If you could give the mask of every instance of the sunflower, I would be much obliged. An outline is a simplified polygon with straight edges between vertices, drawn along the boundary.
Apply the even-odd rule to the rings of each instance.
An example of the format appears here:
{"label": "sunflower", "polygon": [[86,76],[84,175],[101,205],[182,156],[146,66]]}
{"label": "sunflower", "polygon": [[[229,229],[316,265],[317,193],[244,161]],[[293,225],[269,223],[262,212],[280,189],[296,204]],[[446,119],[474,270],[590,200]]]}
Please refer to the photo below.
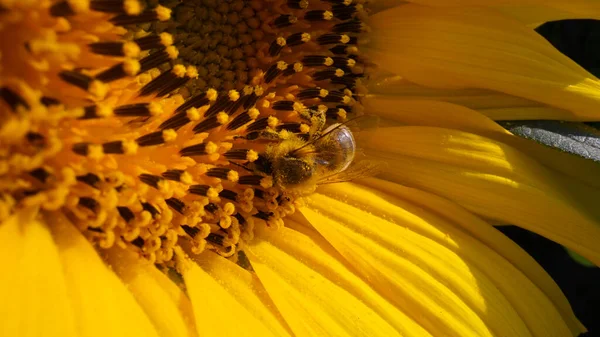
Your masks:
{"label": "sunflower", "polygon": [[[436,0],[403,1],[329,0],[0,0],[0,257],[4,275],[0,279],[0,336],[576,336],[584,331],[557,285],[531,257],[491,226],[508,222],[536,232],[581,254],[596,264],[600,263],[600,211],[593,201],[600,191],[600,169],[596,164],[512,135],[493,121],[503,119],[599,120],[600,81],[559,53],[532,30],[538,22],[600,13],[595,1],[514,1]],[[367,114],[379,117],[379,128],[351,129]],[[357,176],[374,168],[379,170],[378,178]],[[329,149],[323,157],[321,142]]]}

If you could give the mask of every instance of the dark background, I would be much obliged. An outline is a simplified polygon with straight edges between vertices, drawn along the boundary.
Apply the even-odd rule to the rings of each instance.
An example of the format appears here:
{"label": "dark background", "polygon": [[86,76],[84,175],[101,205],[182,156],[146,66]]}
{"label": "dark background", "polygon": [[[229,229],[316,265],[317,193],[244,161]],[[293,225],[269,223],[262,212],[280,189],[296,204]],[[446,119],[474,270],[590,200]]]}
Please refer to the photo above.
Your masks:
{"label": "dark background", "polygon": [[[569,300],[577,317],[589,329],[588,333],[579,336],[583,337],[600,337],[600,268],[584,267],[573,260],[561,246],[538,235],[512,225],[498,228],[523,248],[538,261],[554,279],[561,288]],[[594,20],[565,20],[545,24],[536,30],[559,50],[596,76],[600,78],[600,21]]]}

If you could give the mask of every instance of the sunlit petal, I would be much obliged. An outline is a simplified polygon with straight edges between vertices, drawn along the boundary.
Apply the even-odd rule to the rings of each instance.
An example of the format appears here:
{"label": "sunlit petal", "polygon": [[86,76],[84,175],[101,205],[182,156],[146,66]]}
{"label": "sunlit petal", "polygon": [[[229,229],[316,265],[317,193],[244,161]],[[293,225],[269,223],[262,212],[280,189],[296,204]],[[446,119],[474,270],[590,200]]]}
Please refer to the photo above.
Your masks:
{"label": "sunlit petal", "polygon": [[[487,242],[501,240],[502,235],[494,230],[480,231],[477,238],[465,233],[464,229],[490,227],[478,218],[456,208],[442,217],[438,209],[452,207],[450,203],[432,195],[388,183],[394,197],[380,190],[348,184],[328,187],[310,199],[309,207],[303,211],[315,227],[378,288],[411,312],[433,311],[422,316],[430,317],[441,326],[454,326],[451,330],[441,329],[436,335],[452,330],[456,336],[495,334],[506,335],[562,336],[567,335],[565,321],[576,335],[581,328],[567,304],[564,297],[546,274],[538,268],[526,272],[535,275],[533,280],[542,282],[542,291],[518,269],[535,263],[531,261],[506,261],[501,255],[525,256],[516,245],[505,242],[500,251],[494,246],[488,246]],[[412,193],[431,200],[435,208],[413,204],[410,200]],[[475,331],[478,319],[482,320],[491,331]],[[466,313],[437,317],[436,312],[451,312],[463,309]],[[474,314],[479,318],[471,319],[462,327],[460,320]],[[530,309],[532,305],[549,310],[532,313]],[[550,302],[554,301],[562,312],[563,319]],[[378,187],[386,184],[371,180]],[[438,305],[452,307],[435,310]],[[426,275],[434,275],[435,279],[429,279]],[[521,318],[526,325],[518,325]]]}
{"label": "sunlit petal", "polygon": [[572,111],[583,118],[600,120],[600,114],[593,108],[600,100],[600,81],[556,50],[538,34],[515,20],[483,8],[434,8],[415,5],[407,5],[378,13],[368,20],[373,32],[365,46],[368,55],[383,68],[398,74],[413,82],[428,86],[447,88],[476,87],[494,90],[522,97]]}
{"label": "sunlit petal", "polygon": [[21,336],[25,337],[46,336],[77,336],[74,323],[74,315],[62,271],[63,267],[59,258],[58,251],[46,226],[35,218],[37,210],[29,210],[17,213],[0,224],[0,263],[2,263],[2,275],[0,279],[0,313],[1,320],[0,329],[0,336]]}
{"label": "sunlit petal", "polygon": [[[600,167],[595,162],[580,158],[513,135],[495,123],[478,112],[459,105],[422,99],[418,100],[408,99],[392,95],[370,95],[363,100],[368,112],[384,117],[388,120],[402,125],[431,126],[467,131],[490,138],[511,146],[525,153],[549,169],[566,175],[572,179],[580,181],[589,186],[600,187]],[[386,120],[381,122],[381,127],[385,126]]]}
{"label": "sunlit petal", "polygon": [[61,213],[53,216],[48,216],[44,219],[51,224],[52,233],[58,247],[68,289],[68,294],[76,318],[77,336],[133,336],[137,335],[148,336],[158,336],[157,332],[147,316],[126,287],[110,269],[103,262],[86,239],[73,226]]}
{"label": "sunlit petal", "polygon": [[197,336],[193,320],[193,314],[191,304],[188,298],[166,275],[162,273],[154,266],[142,260],[132,252],[115,248],[107,253],[107,262],[126,285],[157,329],[160,336],[171,337]]}
{"label": "sunlit petal", "polygon": [[[194,308],[195,323],[200,336],[239,336],[243,335],[254,336],[270,336],[277,337],[276,332],[270,330],[268,325],[260,321],[260,314],[255,315],[252,308],[245,308],[242,300],[238,300],[238,296],[249,296],[247,291],[241,294],[230,293],[228,288],[213,278],[205,271],[196,264],[188,260],[179,253],[177,257],[190,299]],[[258,310],[259,314],[266,310]],[[231,322],[235,317],[235,323]]]}
{"label": "sunlit petal", "polygon": [[[347,265],[343,264],[330,247],[314,230],[306,229],[302,232],[285,228],[275,232],[263,231],[248,249],[249,258],[260,280],[293,331],[298,336],[429,336],[429,333],[416,323],[410,312],[402,313],[392,306],[352,272]],[[298,230],[300,226],[291,224]]]}
{"label": "sunlit petal", "polygon": [[571,248],[597,264],[600,262],[600,251],[597,243],[600,239],[600,228],[595,221],[600,215],[592,197],[598,193],[593,188],[565,180],[547,170],[520,152],[502,143],[472,134],[441,128],[408,127],[378,129],[379,137],[372,137],[369,153],[374,156],[389,163],[386,179],[417,187],[454,200],[468,209],[489,218],[527,228]]}
{"label": "sunlit petal", "polygon": [[274,336],[291,336],[291,333],[280,313],[277,310],[260,282],[255,274],[244,269],[230,261],[213,253],[205,253],[194,260],[202,267],[202,269],[206,272],[216,281],[231,294],[234,294],[237,301],[272,332]]}

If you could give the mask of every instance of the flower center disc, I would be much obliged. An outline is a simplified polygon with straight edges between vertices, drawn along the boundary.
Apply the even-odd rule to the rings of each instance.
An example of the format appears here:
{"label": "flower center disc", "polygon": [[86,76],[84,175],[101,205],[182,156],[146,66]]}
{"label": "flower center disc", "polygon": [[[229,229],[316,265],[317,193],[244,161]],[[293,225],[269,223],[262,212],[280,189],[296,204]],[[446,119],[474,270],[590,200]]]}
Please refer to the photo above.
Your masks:
{"label": "flower center disc", "polygon": [[63,212],[90,240],[105,249],[116,245],[134,250],[154,263],[169,265],[177,246],[197,255],[208,248],[226,256],[237,256],[239,244],[252,238],[252,228],[260,221],[271,227],[281,226],[281,218],[295,211],[299,197],[315,189],[315,181],[305,183],[303,172],[293,172],[293,166],[283,175],[273,160],[287,149],[303,145],[326,125],[361,111],[356,92],[365,68],[356,48],[357,36],[364,30],[362,1],[342,0],[233,0],[159,1],[120,0],[66,0],[25,3],[9,2],[1,8],[3,42],[0,87],[0,142],[0,220],[18,209],[39,207],[47,212]]}

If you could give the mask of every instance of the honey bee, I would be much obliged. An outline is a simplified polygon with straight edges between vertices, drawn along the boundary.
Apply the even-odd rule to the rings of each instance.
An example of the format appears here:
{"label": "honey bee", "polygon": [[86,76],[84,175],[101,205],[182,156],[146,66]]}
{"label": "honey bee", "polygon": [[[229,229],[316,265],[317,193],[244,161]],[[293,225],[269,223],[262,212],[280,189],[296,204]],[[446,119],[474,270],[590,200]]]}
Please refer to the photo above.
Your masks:
{"label": "honey bee", "polygon": [[336,123],[321,131],[319,127],[314,133],[310,134],[308,141],[297,134],[291,134],[286,138],[266,147],[265,151],[259,155],[259,159],[250,166],[251,170],[258,174],[272,176],[274,185],[284,191],[295,194],[307,194],[313,192],[318,185],[352,180],[364,176],[375,175],[379,169],[375,163],[366,160],[355,163],[357,155],[357,144],[353,132],[347,124]]}

